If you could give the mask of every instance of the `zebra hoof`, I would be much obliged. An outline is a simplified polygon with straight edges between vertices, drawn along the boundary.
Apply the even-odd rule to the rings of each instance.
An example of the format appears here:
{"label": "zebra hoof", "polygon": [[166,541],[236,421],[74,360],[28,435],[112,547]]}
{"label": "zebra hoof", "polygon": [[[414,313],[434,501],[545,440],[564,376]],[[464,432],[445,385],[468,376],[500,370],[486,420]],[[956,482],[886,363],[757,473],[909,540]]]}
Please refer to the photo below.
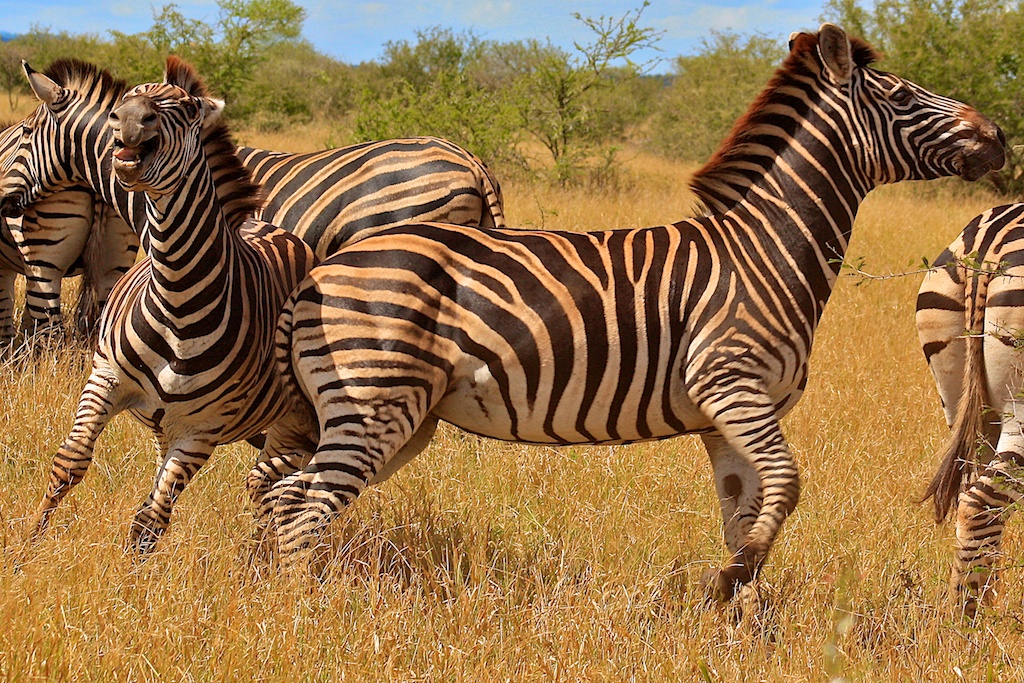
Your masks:
{"label": "zebra hoof", "polygon": [[704,598],[709,602],[723,604],[729,602],[733,597],[735,593],[735,587],[728,579],[722,571],[718,569],[708,569],[701,577],[700,584]]}
{"label": "zebra hoof", "polygon": [[125,544],[125,553],[140,557],[145,557],[152,553],[161,534],[158,530],[150,528],[141,523],[137,519],[133,521],[132,526]]}

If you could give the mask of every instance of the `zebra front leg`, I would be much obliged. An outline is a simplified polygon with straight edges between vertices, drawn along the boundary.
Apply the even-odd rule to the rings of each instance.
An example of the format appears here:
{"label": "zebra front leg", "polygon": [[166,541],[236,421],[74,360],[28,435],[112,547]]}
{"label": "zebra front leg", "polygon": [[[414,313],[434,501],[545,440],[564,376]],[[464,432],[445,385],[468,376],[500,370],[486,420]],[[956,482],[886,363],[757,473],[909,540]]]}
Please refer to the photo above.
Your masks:
{"label": "zebra front leg", "polygon": [[92,461],[95,443],[110,419],[124,408],[118,397],[118,384],[112,375],[94,361],[93,370],[83,390],[70,434],[54,456],[47,489],[29,524],[28,539],[35,540],[46,530],[50,517],[60,502],[84,477]]}
{"label": "zebra front leg", "polygon": [[199,435],[173,442],[165,454],[149,496],[134,515],[126,543],[126,550],[139,554],[145,554],[151,551],[168,526],[173,507],[177,498],[207,460],[216,446],[215,440]]}
{"label": "zebra front leg", "polygon": [[[741,387],[699,404],[700,409],[710,417],[718,433],[714,438],[722,438],[735,457],[745,459],[760,480],[761,506],[752,520],[737,518],[736,529],[750,525],[736,549],[730,548],[732,556],[725,566],[706,577],[706,586],[711,596],[720,600],[730,600],[741,587],[754,579],[767,556],[785,520],[797,505],[800,489],[798,471],[778,424],[774,404],[768,396]],[[743,512],[742,502],[736,509]],[[748,506],[754,501],[747,499]],[[719,448],[719,458],[723,450]]]}

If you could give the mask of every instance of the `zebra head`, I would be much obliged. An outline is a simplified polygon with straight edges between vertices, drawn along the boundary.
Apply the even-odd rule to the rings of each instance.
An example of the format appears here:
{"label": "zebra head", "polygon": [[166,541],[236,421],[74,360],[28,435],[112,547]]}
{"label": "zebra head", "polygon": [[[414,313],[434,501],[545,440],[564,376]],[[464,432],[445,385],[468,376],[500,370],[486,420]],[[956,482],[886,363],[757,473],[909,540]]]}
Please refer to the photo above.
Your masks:
{"label": "zebra head", "polygon": [[129,191],[144,191],[154,196],[173,193],[199,160],[203,159],[202,151],[204,133],[220,121],[224,103],[208,96],[205,86],[190,65],[173,56],[168,59],[163,82],[143,84],[130,89],[109,113],[108,124],[113,134],[112,166],[116,178]]}
{"label": "zebra head", "polygon": [[125,90],[125,84],[93,65],[74,59],[60,59],[51,64],[45,73],[35,71],[23,60],[22,66],[32,91],[41,102],[36,110],[21,122],[18,146],[0,167],[0,215],[19,216],[29,204],[73,184],[96,184],[93,160],[98,148],[103,146],[101,131],[109,109]]}
{"label": "zebra head", "polygon": [[792,54],[802,54],[802,59],[815,74],[822,92],[822,104],[835,107],[831,115],[836,129],[843,131],[848,151],[857,168],[863,169],[869,183],[878,184],[956,176],[973,182],[990,171],[1001,169],[1005,162],[1006,138],[999,127],[972,107],[952,99],[935,94],[905,79],[870,67],[877,57],[873,49],[860,40],[849,38],[840,27],[825,23],[817,35],[797,34],[790,41]]}

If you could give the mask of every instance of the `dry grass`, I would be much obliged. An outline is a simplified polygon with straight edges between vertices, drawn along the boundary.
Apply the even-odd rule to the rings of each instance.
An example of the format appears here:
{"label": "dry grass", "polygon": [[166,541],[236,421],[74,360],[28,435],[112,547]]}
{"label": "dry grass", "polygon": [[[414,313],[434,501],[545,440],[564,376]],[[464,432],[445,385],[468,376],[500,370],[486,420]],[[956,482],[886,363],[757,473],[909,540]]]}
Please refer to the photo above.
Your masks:
{"label": "dry grass", "polygon": [[[254,454],[245,444],[221,448],[178,504],[171,530],[150,560],[138,563],[120,552],[129,519],[154,476],[150,436],[128,416],[117,417],[102,437],[92,472],[57,513],[48,537],[30,547],[20,541],[23,525],[44,487],[51,452],[66,435],[85,373],[83,353],[53,350],[29,363],[4,366],[0,379],[0,675],[3,680],[320,681],[420,680],[439,681],[1005,681],[1024,677],[1020,570],[1008,570],[1003,603],[974,628],[951,617],[944,596],[950,558],[951,528],[935,526],[916,498],[924,486],[945,427],[912,327],[919,275],[857,285],[855,278],[843,277],[819,330],[808,394],[783,424],[801,465],[805,493],[763,572],[761,613],[737,623],[731,609],[702,605],[696,579],[725,556],[709,464],[696,438],[633,446],[550,449],[487,441],[444,427],[427,451],[390,481],[362,497],[336,531],[323,582],[312,584],[274,575],[252,551],[252,521],[241,482]],[[874,272],[898,271],[942,249],[969,218],[997,200],[948,184],[880,189],[864,206],[851,249]],[[579,229],[663,223],[687,215],[692,200],[683,184],[686,168],[636,157],[634,190],[618,193],[562,192],[512,182],[504,188],[511,224]],[[1010,561],[1024,556],[1012,530],[1007,548]]]}

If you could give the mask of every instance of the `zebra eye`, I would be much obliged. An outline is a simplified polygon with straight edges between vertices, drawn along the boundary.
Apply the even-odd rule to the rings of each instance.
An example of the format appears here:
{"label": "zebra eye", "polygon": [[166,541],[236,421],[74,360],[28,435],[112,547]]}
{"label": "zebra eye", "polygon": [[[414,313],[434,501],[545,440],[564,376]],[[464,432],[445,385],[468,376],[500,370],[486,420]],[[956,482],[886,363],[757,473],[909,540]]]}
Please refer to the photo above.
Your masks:
{"label": "zebra eye", "polygon": [[913,98],[913,95],[908,88],[899,88],[890,94],[889,98],[891,102],[898,106],[904,106],[910,103]]}

